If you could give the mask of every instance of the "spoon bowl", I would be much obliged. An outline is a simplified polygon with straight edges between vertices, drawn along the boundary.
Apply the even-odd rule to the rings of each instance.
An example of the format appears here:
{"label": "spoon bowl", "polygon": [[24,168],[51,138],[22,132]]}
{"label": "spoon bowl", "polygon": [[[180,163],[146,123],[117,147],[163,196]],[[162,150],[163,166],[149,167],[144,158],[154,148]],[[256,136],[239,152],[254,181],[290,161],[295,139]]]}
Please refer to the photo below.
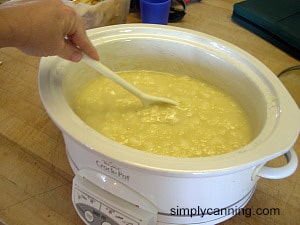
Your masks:
{"label": "spoon bowl", "polygon": [[172,99],[150,95],[141,91],[141,90],[137,88],[130,83],[125,80],[118,75],[103,64],[99,61],[94,60],[89,57],[85,55],[84,55],[82,59],[84,62],[99,72],[106,77],[110,79],[121,86],[125,89],[133,94],[141,100],[144,106],[148,106],[154,104],[161,104],[163,103],[177,105],[178,103]]}

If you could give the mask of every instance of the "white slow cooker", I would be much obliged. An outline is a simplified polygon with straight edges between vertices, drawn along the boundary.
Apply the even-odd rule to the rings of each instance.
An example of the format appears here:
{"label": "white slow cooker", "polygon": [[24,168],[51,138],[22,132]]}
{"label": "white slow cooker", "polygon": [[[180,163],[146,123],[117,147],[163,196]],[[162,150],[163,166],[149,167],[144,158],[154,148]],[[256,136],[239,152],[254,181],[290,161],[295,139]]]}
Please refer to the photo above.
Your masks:
{"label": "white slow cooker", "polygon": [[[287,91],[274,74],[259,61],[238,47],[216,38],[199,32],[169,26],[138,24],[124,24],[93,29],[88,31],[88,35],[99,52],[102,62],[115,71],[134,70],[152,70],[176,74],[185,74],[212,83],[235,97],[246,110],[252,123],[255,137],[250,144],[230,153],[211,157],[193,158],[178,158],[151,154],[124,146],[105,137],[84,123],[73,111],[73,101],[78,89],[88,81],[100,75],[83,63],[73,63],[57,57],[42,58],[39,73],[39,90],[45,108],[52,119],[62,132],[65,141],[68,158],[74,172],[73,191],[72,197],[74,206],[80,216],[86,224],[157,224],[161,225],[172,224],[215,224],[228,219],[237,214],[240,209],[245,206],[252,196],[259,178],[281,179],[290,175],[295,171],[298,163],[296,154],[292,148],[299,134],[300,122],[299,109]],[[265,166],[266,162],[285,154],[288,164],[279,168],[272,168]]]}

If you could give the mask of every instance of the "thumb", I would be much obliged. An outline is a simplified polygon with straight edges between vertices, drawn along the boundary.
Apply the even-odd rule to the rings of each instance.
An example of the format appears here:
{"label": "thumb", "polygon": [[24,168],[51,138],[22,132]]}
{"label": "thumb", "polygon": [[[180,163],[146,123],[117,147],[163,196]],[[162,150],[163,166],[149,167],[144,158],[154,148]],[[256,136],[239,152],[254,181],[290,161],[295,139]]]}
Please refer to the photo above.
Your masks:
{"label": "thumb", "polygon": [[82,53],[80,49],[76,48],[70,41],[66,40],[64,46],[58,54],[58,56],[59,56],[67,60],[73,61],[74,62],[78,62],[80,61],[82,57]]}

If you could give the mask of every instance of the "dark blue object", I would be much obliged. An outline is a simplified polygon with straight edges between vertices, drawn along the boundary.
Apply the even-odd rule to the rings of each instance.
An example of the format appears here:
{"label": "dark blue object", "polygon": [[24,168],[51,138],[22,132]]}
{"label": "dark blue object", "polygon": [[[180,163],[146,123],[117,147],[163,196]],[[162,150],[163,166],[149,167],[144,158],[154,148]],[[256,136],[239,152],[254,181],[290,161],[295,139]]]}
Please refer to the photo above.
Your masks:
{"label": "dark blue object", "polygon": [[295,58],[300,59],[300,0],[247,0],[234,5],[232,17],[234,21],[248,29],[286,52]]}
{"label": "dark blue object", "polygon": [[169,11],[170,13],[171,0],[140,0],[141,18],[143,23],[160,24],[166,24],[168,23]]}

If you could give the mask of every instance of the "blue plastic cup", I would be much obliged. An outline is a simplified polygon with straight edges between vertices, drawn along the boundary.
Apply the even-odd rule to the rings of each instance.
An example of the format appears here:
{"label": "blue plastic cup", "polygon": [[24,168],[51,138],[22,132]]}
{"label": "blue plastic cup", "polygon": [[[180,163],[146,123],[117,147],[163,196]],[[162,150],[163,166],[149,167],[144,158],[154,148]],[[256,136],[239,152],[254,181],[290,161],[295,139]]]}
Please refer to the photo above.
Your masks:
{"label": "blue plastic cup", "polygon": [[169,11],[170,13],[171,0],[140,0],[140,5],[141,19],[143,23],[160,24],[166,24],[168,23]]}

